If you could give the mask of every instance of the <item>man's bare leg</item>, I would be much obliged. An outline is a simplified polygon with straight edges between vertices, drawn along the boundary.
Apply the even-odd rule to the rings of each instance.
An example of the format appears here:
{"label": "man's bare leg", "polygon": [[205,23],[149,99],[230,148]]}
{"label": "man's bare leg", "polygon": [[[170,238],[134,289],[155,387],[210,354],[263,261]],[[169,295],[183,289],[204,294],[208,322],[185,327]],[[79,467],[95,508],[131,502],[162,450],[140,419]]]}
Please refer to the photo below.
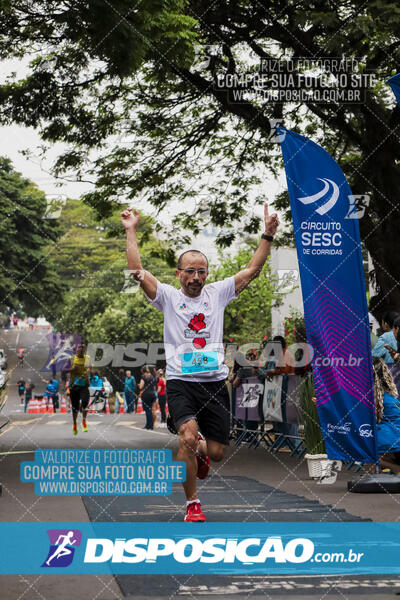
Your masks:
{"label": "man's bare leg", "polygon": [[[199,444],[199,452],[206,454],[215,462],[220,462],[224,457],[227,446],[213,440],[206,440],[206,442],[202,441]],[[205,449],[203,445],[203,444],[205,444]]]}
{"label": "man's bare leg", "polygon": [[179,429],[179,434],[180,446],[177,459],[186,462],[186,482],[183,483],[184,490],[186,495],[187,501],[191,501],[197,499],[197,495],[196,482],[198,466],[196,455],[196,451],[209,456],[213,461],[218,462],[222,460],[227,446],[218,442],[211,440],[198,440],[198,430],[197,423],[193,418],[182,425]]}
{"label": "man's bare leg", "polygon": [[184,461],[186,464],[186,481],[182,484],[186,495],[187,501],[197,500],[196,480],[198,465],[197,466],[196,452],[199,444],[198,437],[198,429],[196,419],[191,419],[179,427],[179,441],[180,445],[177,457],[179,461]]}

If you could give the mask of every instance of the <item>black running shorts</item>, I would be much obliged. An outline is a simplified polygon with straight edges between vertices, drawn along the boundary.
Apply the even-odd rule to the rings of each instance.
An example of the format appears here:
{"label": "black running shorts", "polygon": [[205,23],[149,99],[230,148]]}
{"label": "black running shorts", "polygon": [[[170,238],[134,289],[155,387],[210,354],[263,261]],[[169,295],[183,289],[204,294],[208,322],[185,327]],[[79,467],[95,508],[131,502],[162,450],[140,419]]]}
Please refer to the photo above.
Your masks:
{"label": "black running shorts", "polygon": [[225,445],[229,445],[230,423],[230,399],[225,380],[206,382],[199,382],[185,381],[178,379],[167,380],[168,409],[175,426],[178,430],[181,425],[192,418],[196,418],[200,430],[206,439],[212,440]]}
{"label": "black running shorts", "polygon": [[81,408],[82,410],[86,410],[88,406],[90,396],[88,387],[84,387],[72,386],[70,390],[70,396],[71,404],[73,412],[79,412]]}

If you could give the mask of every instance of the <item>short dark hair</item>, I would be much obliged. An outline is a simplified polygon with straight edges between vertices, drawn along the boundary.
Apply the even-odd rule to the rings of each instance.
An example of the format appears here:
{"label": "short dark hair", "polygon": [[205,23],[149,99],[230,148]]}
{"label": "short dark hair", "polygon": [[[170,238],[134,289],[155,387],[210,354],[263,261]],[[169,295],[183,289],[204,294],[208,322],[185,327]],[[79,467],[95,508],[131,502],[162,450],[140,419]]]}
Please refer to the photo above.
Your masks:
{"label": "short dark hair", "polygon": [[387,311],[383,316],[382,320],[387,323],[390,327],[391,328],[393,328],[394,322],[396,319],[396,318],[400,316],[396,311]]}
{"label": "short dark hair", "polygon": [[181,268],[182,259],[185,254],[190,253],[195,253],[203,255],[207,262],[207,269],[208,267],[208,260],[204,253],[196,249],[191,249],[184,252],[180,255],[178,259],[177,266],[178,269]]}

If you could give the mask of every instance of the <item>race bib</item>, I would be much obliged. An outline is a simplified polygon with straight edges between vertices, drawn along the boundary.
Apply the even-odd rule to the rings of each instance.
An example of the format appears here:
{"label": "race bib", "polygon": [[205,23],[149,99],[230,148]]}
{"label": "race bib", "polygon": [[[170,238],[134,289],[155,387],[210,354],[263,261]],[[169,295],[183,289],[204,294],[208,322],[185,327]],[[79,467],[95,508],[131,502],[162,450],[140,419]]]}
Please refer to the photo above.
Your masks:
{"label": "race bib", "polygon": [[86,379],[84,378],[79,377],[75,377],[73,383],[74,386],[78,386],[82,387],[86,386]]}
{"label": "race bib", "polygon": [[208,372],[218,370],[219,367],[218,362],[218,353],[215,351],[207,351],[203,352],[191,352],[180,354],[181,369],[182,373],[190,374],[191,373]]}

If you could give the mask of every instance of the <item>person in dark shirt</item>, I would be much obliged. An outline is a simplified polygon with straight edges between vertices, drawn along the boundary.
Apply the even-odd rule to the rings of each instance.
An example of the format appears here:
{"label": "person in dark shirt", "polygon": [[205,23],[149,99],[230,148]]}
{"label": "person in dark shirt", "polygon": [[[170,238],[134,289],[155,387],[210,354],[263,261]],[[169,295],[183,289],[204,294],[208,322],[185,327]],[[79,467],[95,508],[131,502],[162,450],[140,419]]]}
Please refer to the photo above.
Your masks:
{"label": "person in dark shirt", "polygon": [[25,411],[26,413],[29,402],[32,398],[33,388],[34,390],[35,386],[33,383],[29,382],[28,382],[25,389],[25,398],[24,413]]}
{"label": "person in dark shirt", "polygon": [[153,405],[156,401],[156,396],[155,389],[156,383],[154,377],[151,372],[148,366],[143,366],[141,372],[141,379],[139,383],[140,396],[142,400],[144,409],[146,414],[146,423],[144,428],[150,430],[154,429],[153,409]]}
{"label": "person in dark shirt", "polygon": [[23,404],[24,402],[25,387],[26,383],[24,379],[22,377],[18,380],[17,384],[19,397],[20,397],[20,403]]}

